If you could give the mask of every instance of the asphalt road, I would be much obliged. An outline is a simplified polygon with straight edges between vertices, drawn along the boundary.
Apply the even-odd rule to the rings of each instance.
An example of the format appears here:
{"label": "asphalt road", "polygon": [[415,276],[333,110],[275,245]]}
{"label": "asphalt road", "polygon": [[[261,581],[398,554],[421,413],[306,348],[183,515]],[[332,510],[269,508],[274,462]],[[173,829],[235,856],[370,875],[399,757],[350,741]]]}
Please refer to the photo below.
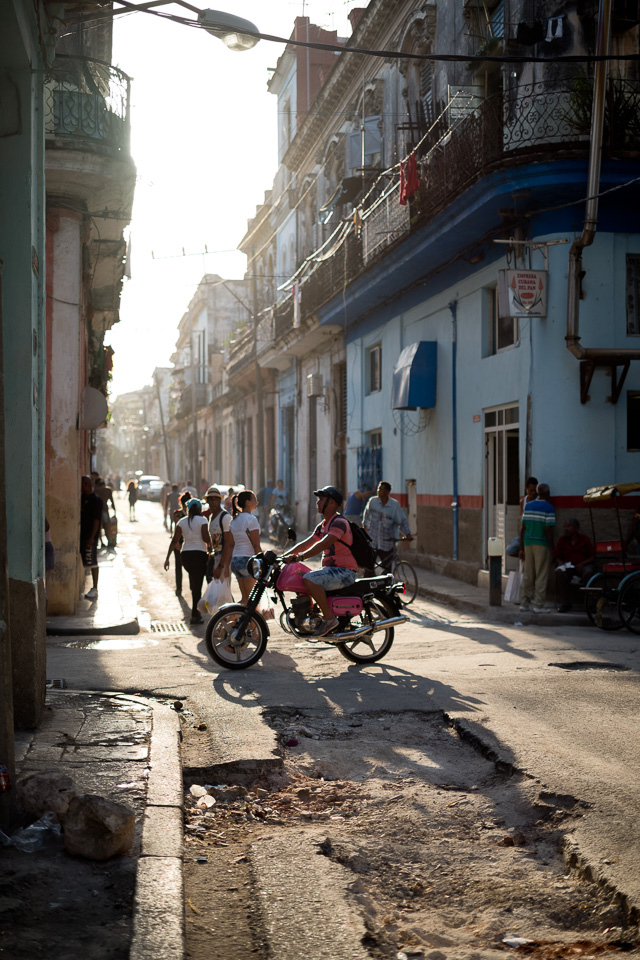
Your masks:
{"label": "asphalt road", "polygon": [[[66,677],[69,687],[123,691],[173,699],[179,697],[219,735],[201,761],[206,765],[226,756],[271,750],[272,742],[261,717],[262,708],[290,706],[329,714],[384,710],[440,711],[474,735],[502,762],[525,772],[553,795],[574,797],[589,807],[574,834],[578,856],[640,911],[640,829],[638,822],[640,718],[638,713],[640,638],[626,631],[608,633],[592,628],[549,628],[488,623],[418,599],[413,606],[411,622],[396,630],[395,643],[386,660],[364,669],[349,663],[333,649],[298,643],[275,626],[264,661],[247,671],[226,672],[208,659],[203,641],[204,629],[184,627],[190,604],[175,596],[173,573],[162,570],[168,542],[159,504],[141,502],[137,507],[138,522],[129,523],[122,508],[119,546],[141,614],[141,636],[82,647],[57,642],[49,652],[49,675]],[[170,633],[150,633],[151,622],[165,624]]]}

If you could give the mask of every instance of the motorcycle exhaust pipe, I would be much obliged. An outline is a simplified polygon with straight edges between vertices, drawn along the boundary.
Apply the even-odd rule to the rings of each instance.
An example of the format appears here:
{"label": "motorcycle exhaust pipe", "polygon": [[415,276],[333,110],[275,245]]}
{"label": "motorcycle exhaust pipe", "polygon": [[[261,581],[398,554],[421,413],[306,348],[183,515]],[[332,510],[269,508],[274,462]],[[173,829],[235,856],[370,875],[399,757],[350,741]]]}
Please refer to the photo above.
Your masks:
{"label": "motorcycle exhaust pipe", "polygon": [[356,639],[357,637],[401,624],[411,619],[405,615],[401,615],[379,621],[372,625],[367,627],[362,627],[355,631],[351,631],[337,634],[333,633],[329,634],[321,638],[326,642],[339,642]]}

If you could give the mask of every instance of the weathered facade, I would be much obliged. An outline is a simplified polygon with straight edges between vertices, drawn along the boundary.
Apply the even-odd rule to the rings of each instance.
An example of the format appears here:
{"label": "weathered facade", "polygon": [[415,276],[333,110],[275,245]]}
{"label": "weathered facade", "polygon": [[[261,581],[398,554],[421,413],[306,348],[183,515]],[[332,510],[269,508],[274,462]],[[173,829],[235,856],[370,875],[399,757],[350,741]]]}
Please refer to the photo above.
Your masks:
{"label": "weathered facade", "polygon": [[96,430],[104,423],[111,351],[103,345],[105,332],[119,319],[120,292],[127,265],[125,230],[131,215],[136,172],[129,150],[129,78],[110,64],[112,23],[109,16],[96,24],[68,24],[56,46],[56,55],[45,76],[45,112],[47,219],[47,331],[48,355],[46,461],[46,510],[56,551],[56,566],[48,581],[48,609],[53,615],[75,612],[83,576],[78,549],[81,474],[90,472],[96,447]]}
{"label": "weathered facade", "polygon": [[[474,580],[485,561],[487,536],[512,537],[519,524],[519,496],[528,473],[550,483],[560,517],[580,510],[583,489],[611,478],[633,480],[640,450],[638,286],[640,243],[636,219],[640,145],[638,62],[616,59],[600,72],[604,123],[592,127],[595,67],[599,7],[611,9],[610,53],[638,56],[638,18],[625,4],[461,1],[444,4],[375,0],[353,14],[354,31],[304,117],[284,109],[299,60],[292,45],[280,60],[269,87],[279,96],[279,117],[297,117],[280,128],[280,169],[242,244],[257,282],[257,357],[275,379],[276,468],[296,497],[299,525],[309,520],[309,493],[317,481],[368,487],[384,475],[407,510],[417,537],[414,547],[423,564]],[[537,287],[532,301],[515,297],[508,268]],[[234,346],[236,375],[252,357],[249,334]],[[582,233],[588,192],[600,195],[592,231]],[[388,58],[349,54],[349,47],[390,51]],[[472,60],[482,56],[515,56],[515,62]],[[456,62],[423,59],[455,51]],[[564,55],[585,57],[581,63],[561,62]],[[535,300],[543,289],[547,308]]]}

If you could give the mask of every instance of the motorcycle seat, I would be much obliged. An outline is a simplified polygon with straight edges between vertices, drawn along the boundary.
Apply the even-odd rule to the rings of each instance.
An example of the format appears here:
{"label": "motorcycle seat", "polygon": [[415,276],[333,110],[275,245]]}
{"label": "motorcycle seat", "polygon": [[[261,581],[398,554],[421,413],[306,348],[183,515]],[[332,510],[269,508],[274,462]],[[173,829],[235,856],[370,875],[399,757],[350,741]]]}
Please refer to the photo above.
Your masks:
{"label": "motorcycle seat", "polygon": [[327,591],[327,596],[362,596],[375,590],[386,586],[393,581],[392,575],[386,574],[378,577],[357,579],[353,584],[333,590]]}

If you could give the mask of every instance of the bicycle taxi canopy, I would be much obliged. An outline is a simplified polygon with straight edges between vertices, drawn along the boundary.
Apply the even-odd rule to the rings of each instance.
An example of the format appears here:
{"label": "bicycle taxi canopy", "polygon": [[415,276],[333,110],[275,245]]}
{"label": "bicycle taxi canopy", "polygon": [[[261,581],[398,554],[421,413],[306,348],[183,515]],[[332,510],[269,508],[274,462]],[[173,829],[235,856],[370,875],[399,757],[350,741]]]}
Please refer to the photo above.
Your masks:
{"label": "bicycle taxi canopy", "polygon": [[611,484],[589,488],[584,494],[583,499],[586,503],[590,503],[612,499],[618,496],[623,496],[640,490],[640,481],[624,483]]}
{"label": "bicycle taxi canopy", "polygon": [[[640,567],[637,561],[628,559],[620,513],[620,497],[640,491],[640,481],[636,482],[616,483],[599,486],[588,489],[583,496],[584,503],[589,508],[596,558],[600,572],[595,573],[585,588],[585,607],[587,614],[593,623],[602,629],[615,630],[625,625],[633,630],[625,605],[621,610],[622,592],[628,581],[636,581]],[[615,540],[597,540],[594,515],[601,512],[595,508],[609,505],[615,508],[619,539]],[[605,524],[610,532],[611,527]]]}

